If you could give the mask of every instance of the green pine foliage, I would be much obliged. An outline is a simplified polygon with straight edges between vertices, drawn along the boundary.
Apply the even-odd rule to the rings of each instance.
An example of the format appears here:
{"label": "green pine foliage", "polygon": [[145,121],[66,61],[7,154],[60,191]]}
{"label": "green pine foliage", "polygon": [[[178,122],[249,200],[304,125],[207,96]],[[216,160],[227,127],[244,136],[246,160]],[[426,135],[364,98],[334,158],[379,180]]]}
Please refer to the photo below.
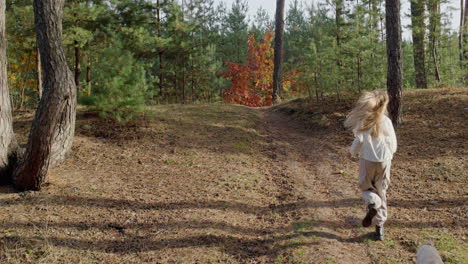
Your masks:
{"label": "green pine foliage", "polygon": [[84,95],[80,98],[80,103],[91,106],[99,111],[102,116],[111,118],[119,121],[128,121],[144,110],[145,102],[148,88],[143,65],[135,60],[131,52],[122,49],[118,44],[105,49],[99,54],[100,56],[95,67],[99,69],[96,73],[93,79],[93,86],[94,90],[92,94],[88,96]]}
{"label": "green pine foliage", "polygon": [[[177,1],[153,0],[71,0],[65,2],[63,29],[63,40],[66,50],[68,63],[73,73],[75,65],[80,65],[81,71],[78,90],[80,101],[100,109],[104,115],[120,120],[128,120],[147,104],[212,102],[221,100],[223,90],[229,87],[229,80],[224,77],[228,62],[245,63],[247,53],[247,35],[252,34],[259,36],[270,30],[274,30],[274,17],[261,8],[249,16],[249,0],[236,0],[229,6],[222,1],[212,0]],[[292,86],[289,90],[297,91],[293,96],[311,96],[318,99],[325,94],[334,94],[338,98],[345,92],[357,93],[361,91],[386,87],[386,49],[384,0],[367,0],[355,1],[333,0],[315,2],[300,0],[291,0],[285,18],[284,49],[284,71],[286,79],[291,80]],[[14,107],[33,107],[38,101],[35,31],[31,0],[7,0],[6,24],[8,39],[9,81]],[[457,37],[458,33],[449,28],[451,12],[460,12],[456,10],[431,15],[426,7],[424,15],[426,23],[421,30],[426,31],[425,46],[425,67],[429,87],[461,86],[466,79],[467,60],[461,61]],[[412,40],[407,38],[403,41],[404,89],[415,88],[415,71]],[[436,81],[429,40],[430,22],[437,18],[437,61],[441,82]],[[411,14],[410,10],[402,10],[402,15]],[[336,17],[336,10],[341,10],[341,16]],[[446,5],[447,1],[441,0],[441,5]],[[78,53],[79,64],[75,59]]]}

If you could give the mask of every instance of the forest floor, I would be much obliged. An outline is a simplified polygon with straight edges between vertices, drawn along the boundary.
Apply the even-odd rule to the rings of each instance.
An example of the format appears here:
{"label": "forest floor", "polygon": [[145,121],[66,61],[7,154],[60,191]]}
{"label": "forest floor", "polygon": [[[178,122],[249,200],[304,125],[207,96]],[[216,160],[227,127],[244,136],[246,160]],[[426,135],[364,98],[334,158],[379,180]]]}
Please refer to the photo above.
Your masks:
{"label": "forest floor", "polygon": [[[385,241],[377,242],[371,240],[372,228],[362,228],[360,223],[365,211],[357,185],[358,163],[344,157],[353,137],[341,124],[356,97],[350,97],[338,103],[331,97],[321,102],[297,100],[271,108],[256,109],[225,104],[173,105],[152,107],[141,119],[125,125],[118,125],[87,112],[79,111],[73,152],[65,163],[51,170],[45,187],[39,192],[16,193],[9,187],[0,187],[0,263],[354,263],[414,263],[416,249],[421,243],[431,242],[439,249],[446,263],[468,263],[468,203],[467,145],[468,133],[468,91],[464,89],[435,89],[422,91],[409,91],[404,94],[404,124],[398,130],[399,149],[393,162],[392,181],[388,192],[389,210]],[[24,143],[32,116],[30,112],[16,113],[15,128]]]}

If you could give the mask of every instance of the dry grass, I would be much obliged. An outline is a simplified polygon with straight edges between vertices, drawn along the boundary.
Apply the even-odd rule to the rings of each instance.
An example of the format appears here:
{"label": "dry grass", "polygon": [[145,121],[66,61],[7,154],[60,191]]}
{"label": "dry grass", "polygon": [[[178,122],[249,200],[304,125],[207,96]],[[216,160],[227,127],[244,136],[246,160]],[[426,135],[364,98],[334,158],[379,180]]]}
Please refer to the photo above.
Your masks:
{"label": "dry grass", "polygon": [[[0,263],[408,263],[413,261],[416,246],[427,240],[433,241],[439,248],[447,263],[466,263],[467,183],[466,165],[467,114],[468,94],[464,88],[405,92],[405,125],[398,130],[400,148],[395,160],[390,193],[390,217],[386,242],[369,241],[369,230],[359,227],[359,219],[363,214],[359,194],[355,187],[356,164],[343,158],[351,137],[340,125],[352,102],[352,97],[341,102],[325,101],[322,105],[305,101],[296,101],[277,107],[275,111],[220,104],[159,106],[149,109],[145,115],[130,124],[120,125],[99,118],[93,113],[79,112],[73,154],[63,165],[50,171],[48,183],[41,192],[16,193],[8,187],[0,188]],[[16,116],[16,130],[24,143],[32,114],[22,113]]]}

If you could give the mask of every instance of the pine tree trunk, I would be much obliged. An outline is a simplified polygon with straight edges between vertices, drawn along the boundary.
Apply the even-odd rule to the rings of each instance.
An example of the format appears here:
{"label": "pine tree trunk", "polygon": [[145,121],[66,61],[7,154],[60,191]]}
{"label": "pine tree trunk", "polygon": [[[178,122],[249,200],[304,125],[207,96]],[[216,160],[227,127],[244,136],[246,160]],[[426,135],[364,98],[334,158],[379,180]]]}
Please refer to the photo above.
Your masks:
{"label": "pine tree trunk", "polygon": [[462,64],[462,69],[463,67],[465,73],[464,80],[464,84],[468,86],[468,0],[465,0],[465,5],[462,16],[463,16],[463,29],[462,36],[463,34],[462,49],[462,55],[463,59]]}
{"label": "pine tree trunk", "polygon": [[90,55],[88,55],[87,62],[86,72],[86,76],[87,94],[88,96],[91,95],[91,60]]}
{"label": "pine tree trunk", "polygon": [[[162,61],[163,53],[161,49],[161,47],[158,52],[159,66],[159,82],[160,96],[162,100],[163,94],[163,68]],[[157,4],[156,2],[157,8],[157,31],[158,37],[161,37],[161,23],[160,8],[160,4],[159,0],[157,0]]]}
{"label": "pine tree trunk", "polygon": [[361,66],[361,58],[359,55],[357,58],[357,84],[358,92],[361,93],[361,81],[362,77]]}
{"label": "pine tree trunk", "polygon": [[39,99],[42,97],[43,89],[42,70],[42,68],[40,54],[39,48],[37,48],[36,51],[36,61],[37,79],[37,87],[38,91]]}
{"label": "pine tree trunk", "polygon": [[[463,17],[463,27],[464,25],[463,34],[463,55],[465,63],[465,67],[468,67],[467,63],[468,59],[468,0],[465,0],[465,5]],[[468,77],[467,80],[468,82]]]}
{"label": "pine tree trunk", "polygon": [[343,0],[336,0],[335,22],[336,30],[336,38],[337,52],[336,63],[338,70],[338,75],[339,77],[335,79],[335,88],[337,96],[338,98],[339,96],[339,90],[342,85],[342,81],[340,78],[342,65],[341,54],[341,26],[343,22],[342,16],[343,14]]}
{"label": "pine tree trunk", "polygon": [[386,0],[386,18],[387,46],[387,59],[388,63],[387,72],[387,88],[390,99],[389,106],[389,113],[393,123],[396,127],[400,123],[402,86],[402,76],[403,72],[402,59],[402,42],[401,31],[400,8],[400,0]]}
{"label": "pine tree trunk", "polygon": [[423,0],[411,0],[411,14],[412,26],[413,48],[413,52],[415,72],[415,80],[417,88],[427,88],[427,80],[425,64],[425,50],[424,46],[425,34],[425,28],[424,4]]}
{"label": "pine tree trunk", "polygon": [[62,34],[62,23],[64,0],[34,0],[34,10],[38,44],[41,54],[44,76],[44,94],[40,101],[32,126],[25,154],[13,173],[13,178],[16,188],[20,190],[39,190],[46,177],[49,166],[53,166],[62,159],[71,147],[74,132],[76,99],[76,88],[72,73],[68,67],[61,40]]}
{"label": "pine tree trunk", "polygon": [[428,0],[427,2],[429,13],[429,36],[430,52],[432,60],[433,65],[433,71],[434,77],[437,82],[440,82],[441,80],[438,63],[438,53],[437,49],[440,33],[440,0]]}
{"label": "pine tree trunk", "polygon": [[284,23],[284,8],[285,0],[277,0],[276,8],[275,27],[275,34],[274,57],[274,62],[273,83],[273,87],[272,98],[273,104],[276,104],[279,94],[282,90],[282,79],[283,81],[282,70],[283,59],[282,55],[283,47]]}
{"label": "pine tree trunk", "polygon": [[185,60],[183,64],[182,77],[182,103],[185,104],[186,104],[186,82],[185,65]]}
{"label": "pine tree trunk", "polygon": [[177,88],[177,70],[175,70],[174,73],[174,81],[173,79],[174,91],[175,97],[176,103],[180,103],[179,98],[179,92]]}
{"label": "pine tree trunk", "polygon": [[74,78],[77,89],[80,89],[81,68],[81,55],[80,48],[77,41],[74,41],[75,48],[74,46],[75,54],[75,73]]}
{"label": "pine tree trunk", "polygon": [[13,129],[13,124],[11,104],[8,85],[7,82],[7,67],[6,44],[5,17],[5,10],[6,6],[5,0],[0,0],[0,183],[3,184],[11,182],[11,168],[15,165],[17,158],[19,149]]}
{"label": "pine tree trunk", "polygon": [[[464,30],[464,0],[460,0],[460,16],[459,35],[459,45],[460,61],[463,68],[463,46],[464,38],[463,34]],[[467,4],[468,2],[468,0],[467,0]]]}
{"label": "pine tree trunk", "polygon": [[163,54],[161,50],[158,54],[159,62],[159,83],[160,93],[161,99],[163,96],[163,77],[164,79],[163,72],[163,63],[162,65],[163,59],[162,61]]}

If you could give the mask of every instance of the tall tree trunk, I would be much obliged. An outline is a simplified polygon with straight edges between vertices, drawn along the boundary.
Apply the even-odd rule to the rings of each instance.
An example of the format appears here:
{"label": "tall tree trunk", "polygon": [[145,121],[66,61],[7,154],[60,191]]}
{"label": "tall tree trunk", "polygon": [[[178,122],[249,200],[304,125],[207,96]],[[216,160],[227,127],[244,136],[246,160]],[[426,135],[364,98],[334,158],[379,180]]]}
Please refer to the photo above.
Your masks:
{"label": "tall tree trunk", "polygon": [[415,72],[415,80],[417,88],[427,88],[427,78],[425,64],[425,50],[424,46],[425,34],[425,25],[424,4],[423,0],[411,0],[411,14],[412,26],[413,48],[413,53]]}
{"label": "tall tree trunk", "polygon": [[185,63],[185,59],[183,63],[182,76],[182,103],[185,104],[186,104],[186,82],[185,65],[186,67]]}
{"label": "tall tree trunk", "polygon": [[[463,37],[464,29],[464,0],[460,0],[460,16],[459,35],[459,46],[460,60],[463,68],[463,49],[464,35]],[[468,0],[466,1],[468,5]]]}
{"label": "tall tree trunk", "polygon": [[37,86],[39,98],[39,100],[42,96],[43,92],[43,88],[42,71],[41,58],[39,48],[37,48],[36,51],[36,61],[37,79]]}
{"label": "tall tree trunk", "polygon": [[192,60],[191,71],[191,101],[193,104],[194,100],[195,84],[195,76],[193,62]]}
{"label": "tall tree trunk", "polygon": [[64,0],[34,0],[34,11],[38,46],[40,50],[44,76],[44,94],[40,101],[32,126],[25,154],[13,173],[13,178],[16,188],[20,190],[39,190],[46,177],[48,168],[64,158],[65,154],[71,147],[74,132],[76,100],[76,88],[72,73],[68,67],[61,40],[62,34],[62,23]]}
{"label": "tall tree trunk", "polygon": [[86,76],[87,94],[88,96],[91,95],[91,56],[92,55],[88,54],[87,59]]}
{"label": "tall tree trunk", "polygon": [[386,24],[387,40],[386,44],[387,48],[387,59],[388,63],[387,72],[387,90],[390,98],[389,109],[390,116],[394,125],[396,126],[400,123],[401,107],[402,85],[402,76],[403,72],[402,59],[402,42],[401,31],[400,8],[400,0],[386,0]]}
{"label": "tall tree trunk", "polygon": [[361,81],[362,77],[361,64],[361,58],[359,54],[357,57],[357,87],[360,94],[361,92]]}
{"label": "tall tree trunk", "polygon": [[181,102],[179,100],[179,93],[177,87],[177,70],[175,70],[174,73],[174,78],[173,83],[174,87],[174,91],[173,95],[174,94],[176,98],[175,97],[175,102],[177,103]]}
{"label": "tall tree trunk", "polygon": [[277,0],[276,8],[275,25],[274,60],[273,85],[272,98],[273,104],[277,103],[277,99],[282,90],[282,83],[283,77],[282,70],[283,58],[282,54],[283,48],[284,23],[284,10],[285,0]]}
{"label": "tall tree trunk", "polygon": [[5,0],[0,0],[0,182],[2,185],[11,181],[11,168],[15,165],[18,155],[18,146],[15,135],[13,131],[13,124],[11,104],[8,85],[7,82],[7,67],[6,44],[5,15],[5,11],[6,5]]}
{"label": "tall tree trunk", "polygon": [[[463,28],[464,26],[463,33],[463,55],[465,63],[468,61],[468,0],[465,0],[465,4],[463,16]],[[468,66],[468,65],[465,64],[465,66]]]}
{"label": "tall tree trunk", "polygon": [[438,58],[438,50],[437,50],[440,33],[440,0],[428,0],[427,2],[429,14],[429,36],[430,52],[432,60],[433,65],[433,71],[434,77],[437,82],[440,82],[441,80],[438,63],[439,59]]}
{"label": "tall tree trunk", "polygon": [[[161,48],[160,47],[158,52],[159,66],[159,82],[160,96],[162,100],[163,92],[163,68],[162,61],[163,53]],[[161,37],[161,27],[160,4],[160,0],[157,0],[157,31],[158,37]]]}
{"label": "tall tree trunk", "polygon": [[339,88],[342,84],[341,75],[342,62],[341,57],[341,26],[343,23],[342,14],[343,16],[343,0],[336,0],[335,15],[336,36],[337,52],[336,63],[338,70],[339,74],[337,75],[339,76],[335,81],[335,88],[337,97],[339,97]]}
{"label": "tall tree trunk", "polygon": [[158,52],[159,64],[159,80],[160,96],[163,97],[163,77],[164,79],[163,72],[163,58],[162,60],[163,55],[162,51],[160,51]]}
{"label": "tall tree trunk", "polygon": [[462,53],[463,59],[462,66],[465,71],[464,81],[465,85],[468,85],[468,0],[465,0],[465,4],[463,16],[463,38],[462,49],[463,49]]}
{"label": "tall tree trunk", "polygon": [[75,54],[75,73],[74,78],[77,89],[80,89],[81,68],[81,55],[80,48],[77,41],[75,39],[74,43],[75,47],[74,46]]}

